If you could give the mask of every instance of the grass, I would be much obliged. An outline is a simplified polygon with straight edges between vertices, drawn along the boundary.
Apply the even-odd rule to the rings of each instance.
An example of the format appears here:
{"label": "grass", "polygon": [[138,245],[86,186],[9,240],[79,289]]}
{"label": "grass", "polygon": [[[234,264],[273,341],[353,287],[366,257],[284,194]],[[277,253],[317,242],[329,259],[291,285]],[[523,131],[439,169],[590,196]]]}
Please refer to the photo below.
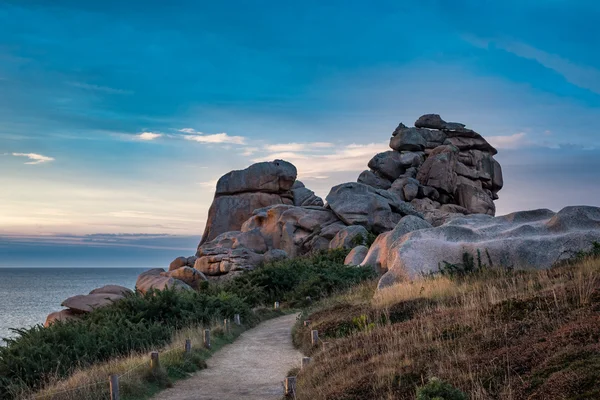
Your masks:
{"label": "grass", "polygon": [[[239,314],[248,327],[256,325],[262,317],[253,310],[278,300],[283,307],[295,307],[313,302],[373,277],[373,271],[367,267],[350,267],[342,265],[347,251],[338,250],[318,253],[305,257],[271,263],[219,284],[202,284],[198,291],[179,292],[171,290],[142,294],[136,293],[114,304],[85,315],[81,321],[58,322],[47,328],[37,326],[30,329],[16,330],[17,336],[6,340],[7,345],[0,348],[0,398],[12,399],[36,392],[59,389],[65,385],[69,388],[79,387],[78,382],[97,382],[96,375],[106,376],[107,367],[117,372],[124,371],[134,362],[144,357],[149,350],[173,346],[180,332],[190,328],[209,325],[224,318],[233,319],[234,314]],[[186,371],[201,367],[202,354],[196,354],[190,359],[165,360],[165,374],[154,376],[137,375],[130,383],[124,382],[124,396],[135,393],[143,398],[147,394],[140,387],[163,387],[179,375],[185,376]],[[145,383],[136,386],[136,379]],[[180,342],[175,348],[183,348]],[[94,368],[106,368],[100,372]],[[85,398],[81,393],[78,398]]]}
{"label": "grass", "polygon": [[[206,360],[225,345],[234,341],[249,325],[232,326],[228,333],[224,331],[221,323],[211,325],[211,349],[203,348],[203,336],[204,326],[189,327],[176,332],[169,343],[159,351],[160,369],[159,374],[153,374],[150,369],[150,358],[147,352],[133,353],[125,357],[116,358],[106,362],[77,370],[67,379],[50,382],[42,391],[21,393],[17,398],[24,399],[57,400],[90,400],[103,399],[110,400],[108,377],[113,374],[119,374],[120,393],[122,400],[142,400],[147,399],[161,390],[170,387],[178,380],[187,378],[193,373],[206,367]],[[260,321],[282,315],[283,311],[275,310],[261,309],[256,311]],[[184,351],[186,339],[190,339],[192,346],[192,351],[190,355],[186,355]]]}
{"label": "grass", "polygon": [[[579,258],[577,263],[543,271],[505,271],[483,270],[474,274],[459,276],[440,275],[402,283],[376,292],[374,282],[364,283],[346,294],[328,299],[303,314],[303,319],[311,319],[310,327],[296,326],[294,330],[294,343],[306,354],[312,357],[311,364],[298,374],[297,399],[404,399],[427,398],[432,390],[443,390],[460,398],[462,392],[470,399],[534,400],[551,399],[600,399],[600,258]],[[310,329],[317,329],[321,340],[328,342],[326,349],[310,346]]]}

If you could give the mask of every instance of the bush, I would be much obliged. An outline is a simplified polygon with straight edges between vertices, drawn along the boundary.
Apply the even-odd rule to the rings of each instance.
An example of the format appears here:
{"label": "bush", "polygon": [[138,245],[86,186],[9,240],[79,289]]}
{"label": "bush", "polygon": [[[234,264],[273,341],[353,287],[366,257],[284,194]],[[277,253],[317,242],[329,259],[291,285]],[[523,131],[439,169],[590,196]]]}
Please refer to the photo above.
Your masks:
{"label": "bush", "polygon": [[466,394],[448,383],[436,378],[431,378],[427,384],[417,389],[416,400],[469,400]]}
{"label": "bush", "polygon": [[258,322],[259,318],[251,309],[261,304],[280,301],[293,305],[305,303],[307,296],[317,299],[353,285],[374,275],[372,269],[343,266],[345,251],[334,251],[327,253],[323,252],[307,257],[276,262],[239,276],[226,283],[204,286],[202,291],[154,291],[142,296],[139,292],[111,306],[99,309],[84,316],[81,321],[62,323],[58,322],[45,329],[39,325],[29,329],[15,330],[18,337],[6,340],[6,347],[0,347],[0,398],[10,398],[22,390],[40,388],[51,377],[65,377],[77,368],[131,353],[164,346],[176,330],[195,325],[208,325],[213,321],[240,315],[245,324],[252,325]]}

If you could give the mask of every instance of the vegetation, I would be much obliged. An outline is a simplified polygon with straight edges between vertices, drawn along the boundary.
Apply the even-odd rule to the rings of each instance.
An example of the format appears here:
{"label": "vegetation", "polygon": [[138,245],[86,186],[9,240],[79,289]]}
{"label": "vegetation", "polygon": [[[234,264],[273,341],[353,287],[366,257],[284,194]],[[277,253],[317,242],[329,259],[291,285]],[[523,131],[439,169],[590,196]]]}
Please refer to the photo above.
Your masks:
{"label": "vegetation", "polygon": [[[97,310],[87,315],[80,322],[56,323],[47,328],[37,326],[30,329],[16,330],[17,338],[7,339],[7,346],[0,348],[0,398],[10,398],[27,391],[44,387],[51,381],[55,381],[70,375],[75,371],[87,368],[95,364],[166,346],[172,341],[173,336],[183,329],[196,326],[208,326],[238,313],[247,326],[255,325],[260,319],[252,308],[277,301],[293,306],[308,303],[307,297],[313,300],[326,296],[337,290],[348,288],[374,275],[369,268],[351,268],[343,265],[345,251],[334,251],[315,254],[309,257],[276,262],[239,276],[227,282],[217,285],[204,285],[199,291],[187,292],[166,291],[143,294],[137,293],[111,306]],[[191,368],[196,362],[187,360],[183,370]]]}
{"label": "vegetation", "polygon": [[[309,328],[299,324],[294,330],[294,343],[313,359],[307,368],[299,372],[297,383],[297,399],[451,399],[600,399],[600,261],[593,252],[579,258],[577,262],[542,271],[525,271],[478,268],[477,257],[462,260],[473,267],[471,273],[438,274],[377,291],[374,282],[364,283],[345,294],[327,299],[302,315],[311,321]],[[310,329],[318,329],[320,339],[328,343],[326,347],[310,345]]]}

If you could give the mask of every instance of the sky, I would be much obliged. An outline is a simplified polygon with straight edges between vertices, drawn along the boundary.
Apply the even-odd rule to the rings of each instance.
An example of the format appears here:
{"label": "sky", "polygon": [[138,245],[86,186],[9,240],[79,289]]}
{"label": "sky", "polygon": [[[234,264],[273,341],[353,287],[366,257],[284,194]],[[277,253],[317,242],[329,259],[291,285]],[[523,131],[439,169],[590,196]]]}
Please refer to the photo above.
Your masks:
{"label": "sky", "polygon": [[[503,165],[505,185],[496,204],[498,215],[524,209],[547,208],[555,210],[574,204],[600,205],[600,24],[600,3],[585,0],[495,1],[476,0],[368,1],[152,1],[0,0],[0,265],[10,263],[50,240],[68,247],[89,246],[91,237],[111,238],[100,247],[125,244],[141,251],[149,247],[163,251],[185,248],[201,236],[217,178],[230,170],[244,168],[254,162],[281,158],[295,163],[301,180],[323,198],[334,184],[355,180],[375,153],[386,150],[391,133],[400,121],[410,126],[423,113],[439,113],[445,120],[461,122],[480,133],[500,151],[496,158]],[[146,234],[155,239],[148,246]],[[183,238],[176,246],[172,237]]]}

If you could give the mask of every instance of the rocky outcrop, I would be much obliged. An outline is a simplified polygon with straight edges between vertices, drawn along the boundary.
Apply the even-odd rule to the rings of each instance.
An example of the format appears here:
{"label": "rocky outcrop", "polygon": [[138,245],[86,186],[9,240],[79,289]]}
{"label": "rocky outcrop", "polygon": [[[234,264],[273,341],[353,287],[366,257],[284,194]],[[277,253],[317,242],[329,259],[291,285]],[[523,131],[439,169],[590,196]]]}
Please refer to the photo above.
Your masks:
{"label": "rocky outcrop", "polygon": [[82,314],[89,313],[96,309],[111,305],[127,296],[132,295],[133,291],[125,287],[117,285],[105,285],[105,286],[92,290],[88,295],[78,295],[69,297],[60,304],[67,309],[51,313],[47,317],[44,326],[48,326],[57,321],[63,322],[80,319]]}
{"label": "rocky outcrop", "polygon": [[390,191],[374,188],[370,186],[359,183],[350,182],[333,187],[326,198],[328,205],[335,214],[347,225],[360,225],[375,233],[382,233],[393,229],[403,216],[408,215],[420,215],[411,205],[405,202],[396,194]]}
{"label": "rocky outcrop", "polygon": [[151,290],[163,290],[167,289],[186,290],[192,290],[192,288],[187,284],[175,278],[163,275],[166,271],[161,268],[155,268],[144,272],[138,276],[136,283],[136,289],[142,293],[146,293]]}
{"label": "rocky outcrop", "polygon": [[294,198],[291,190],[297,175],[296,168],[291,164],[282,160],[276,160],[272,162],[263,162],[254,164],[243,170],[232,171],[221,177],[217,183],[214,200],[210,207],[204,233],[200,245],[212,240],[223,233],[231,231],[238,231],[242,225],[252,214],[253,210],[276,204],[293,204]]}
{"label": "rocky outcrop", "polygon": [[358,245],[367,243],[368,232],[363,226],[357,225],[352,225],[354,226],[349,226],[342,229],[336,234],[329,244],[329,249],[337,249],[342,248],[347,249],[351,249]]}
{"label": "rocky outcrop", "polygon": [[344,261],[344,265],[348,265],[359,266],[365,258],[369,250],[369,248],[363,245],[355,247],[349,252]]}
{"label": "rocky outcrop", "polygon": [[183,266],[183,267],[173,270],[166,272],[161,272],[162,276],[173,278],[177,280],[181,281],[186,284],[195,289],[199,287],[200,283],[208,280],[206,276],[200,271],[192,267],[187,266]]}
{"label": "rocky outcrop", "polygon": [[[584,206],[567,207],[556,213],[544,209],[518,212],[500,217],[494,217],[487,215],[470,215],[457,218],[439,227],[413,231],[396,239],[387,247],[387,251],[381,251],[378,260],[381,270],[387,271],[380,281],[379,286],[385,287],[404,279],[411,279],[420,275],[438,271],[445,263],[460,265],[463,261],[463,254],[468,253],[473,257],[474,263],[495,267],[517,269],[528,268],[545,269],[573,257],[579,252],[589,251],[595,242],[600,242],[600,208]],[[369,255],[363,264],[369,264]],[[376,241],[370,252],[374,251]]]}
{"label": "rocky outcrop", "polygon": [[293,205],[298,206],[322,206],[324,205],[323,201],[320,197],[316,196],[314,192],[306,187],[302,182],[297,180],[292,187]]}
{"label": "rocky outcrop", "polygon": [[[370,169],[362,172],[357,181],[376,189],[385,190],[394,194],[402,201],[410,202],[429,222],[437,226],[453,218],[466,214],[480,214],[495,215],[494,200],[498,199],[498,193],[503,185],[502,170],[500,164],[492,157],[498,152],[479,133],[467,128],[464,124],[444,121],[438,114],[428,114],[420,117],[415,123],[415,128],[410,128],[401,123],[392,134],[389,145],[392,150],[377,154],[367,163]],[[388,225],[383,231],[390,230]]]}

